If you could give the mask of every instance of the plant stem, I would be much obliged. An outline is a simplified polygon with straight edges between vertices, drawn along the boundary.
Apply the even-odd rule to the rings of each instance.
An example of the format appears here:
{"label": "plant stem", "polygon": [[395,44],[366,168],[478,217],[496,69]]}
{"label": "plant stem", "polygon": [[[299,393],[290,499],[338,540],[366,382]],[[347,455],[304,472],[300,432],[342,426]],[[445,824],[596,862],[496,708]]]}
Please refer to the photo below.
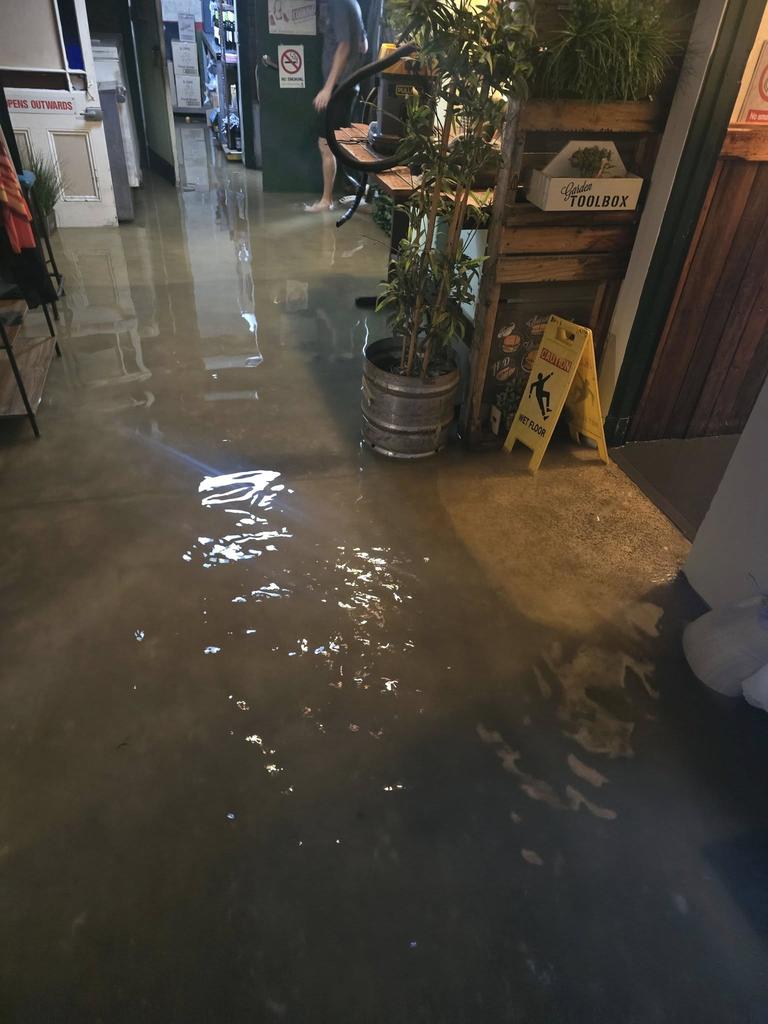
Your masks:
{"label": "plant stem", "polygon": [[[434,310],[439,314],[446,309],[449,299],[451,273],[456,261],[461,238],[461,230],[465,220],[472,184],[465,181],[454,193],[454,206],[447,237],[444,258],[444,268]],[[428,336],[425,346],[425,353],[422,365],[422,379],[425,379],[431,356],[432,340]],[[481,96],[482,105],[487,102],[490,94],[490,84],[486,81],[483,85]],[[483,120],[478,120],[473,134],[477,139],[481,135],[485,125]]]}
{"label": "plant stem", "polygon": [[[448,149],[453,120],[454,98],[455,90],[447,104],[445,117],[442,130],[439,151],[440,157],[436,179],[433,186],[424,246],[419,263],[419,275],[421,278],[425,259],[426,261],[432,248],[442,192],[443,172],[443,161]],[[423,306],[423,291],[418,295],[414,312],[412,329],[408,351],[406,371],[410,376],[415,358],[417,340]]]}

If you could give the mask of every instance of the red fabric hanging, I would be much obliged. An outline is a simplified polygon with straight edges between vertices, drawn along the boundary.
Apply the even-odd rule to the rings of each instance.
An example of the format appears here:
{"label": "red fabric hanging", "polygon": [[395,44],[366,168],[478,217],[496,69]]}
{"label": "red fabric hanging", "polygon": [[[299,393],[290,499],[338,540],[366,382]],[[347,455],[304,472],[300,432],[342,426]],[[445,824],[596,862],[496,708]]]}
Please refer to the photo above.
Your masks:
{"label": "red fabric hanging", "polygon": [[32,218],[27,204],[22,192],[18,178],[2,129],[0,127],[0,212],[2,216],[2,222],[8,237],[12,251],[18,254],[24,249],[36,248],[36,243],[34,234],[31,224]]}

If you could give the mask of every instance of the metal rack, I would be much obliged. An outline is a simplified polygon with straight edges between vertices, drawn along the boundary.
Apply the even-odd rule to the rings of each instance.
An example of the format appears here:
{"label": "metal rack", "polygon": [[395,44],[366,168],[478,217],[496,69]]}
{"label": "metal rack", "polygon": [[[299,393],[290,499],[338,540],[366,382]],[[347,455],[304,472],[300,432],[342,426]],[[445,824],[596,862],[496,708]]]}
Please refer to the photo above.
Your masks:
{"label": "metal rack", "polygon": [[20,333],[28,309],[25,300],[6,296],[15,294],[15,289],[4,289],[0,285],[0,351],[6,358],[0,360],[0,417],[28,416],[35,438],[40,436],[36,415],[42,396],[49,369],[54,353],[60,357],[61,353],[47,309],[43,307],[50,332],[49,336],[30,338],[21,337]]}
{"label": "metal rack", "polygon": [[[236,5],[228,0],[217,0],[219,20],[219,41],[213,40],[213,51],[217,64],[217,81],[219,108],[217,140],[226,158],[233,161],[242,160],[242,123],[241,88]],[[234,144],[234,139],[229,126],[229,118],[233,112],[237,116],[239,124],[239,147]],[[231,24],[234,47],[226,45],[225,23]],[[231,103],[231,87],[235,88],[236,104]]]}

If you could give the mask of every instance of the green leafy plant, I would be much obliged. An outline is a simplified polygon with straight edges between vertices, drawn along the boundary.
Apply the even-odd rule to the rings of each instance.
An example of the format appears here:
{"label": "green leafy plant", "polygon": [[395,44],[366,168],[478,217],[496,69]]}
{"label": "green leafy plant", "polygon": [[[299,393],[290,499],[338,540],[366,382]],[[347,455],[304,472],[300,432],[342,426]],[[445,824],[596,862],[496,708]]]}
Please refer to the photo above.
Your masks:
{"label": "green leafy plant", "polygon": [[48,218],[53,212],[55,205],[65,195],[66,185],[64,179],[52,159],[43,155],[34,149],[30,149],[30,165],[27,169],[35,175],[35,182],[32,189],[37,206],[43,218]]}
{"label": "green leafy plant", "polygon": [[385,31],[384,39],[394,38],[398,38],[407,30],[408,24],[408,11],[403,9],[404,5],[395,0],[384,0],[382,17],[382,21]]}
{"label": "green leafy plant", "polygon": [[470,218],[478,228],[484,220],[483,204],[473,189],[476,178],[498,163],[498,149],[493,142],[503,125],[506,98],[525,98],[533,66],[534,30],[527,5],[494,2],[478,8],[472,0],[391,0],[390,8],[420,49],[419,60],[434,70],[433,89],[421,91],[409,101],[401,158],[421,173],[421,184],[405,207],[410,229],[392,264],[390,278],[383,291],[378,308],[385,311],[394,334],[403,341],[398,373],[425,376],[445,370],[454,337],[462,337],[465,323],[460,306],[469,300],[483,261],[468,256],[469,239],[461,233]]}
{"label": "green leafy plant", "polygon": [[372,201],[372,219],[384,232],[388,237],[391,233],[393,214],[393,202],[391,198],[381,191],[377,190]]}
{"label": "green leafy plant", "polygon": [[677,45],[665,16],[663,0],[573,0],[564,16],[562,26],[550,36],[540,56],[537,91],[545,97],[579,99],[595,103],[611,101],[635,101],[649,98],[660,87]]}
{"label": "green leafy plant", "polygon": [[591,178],[600,177],[613,168],[612,153],[610,149],[596,146],[578,148],[570,157],[570,163],[580,177]]}

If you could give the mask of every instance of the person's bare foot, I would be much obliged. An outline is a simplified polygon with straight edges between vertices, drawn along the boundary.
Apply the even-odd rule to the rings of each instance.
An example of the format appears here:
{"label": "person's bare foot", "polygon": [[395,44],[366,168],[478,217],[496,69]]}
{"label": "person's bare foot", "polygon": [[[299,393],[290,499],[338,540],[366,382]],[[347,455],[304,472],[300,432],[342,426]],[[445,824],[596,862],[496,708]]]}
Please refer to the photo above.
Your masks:
{"label": "person's bare foot", "polygon": [[333,201],[327,201],[322,199],[310,204],[305,204],[304,207],[305,212],[310,213],[318,213],[331,211],[334,209],[334,205]]}

